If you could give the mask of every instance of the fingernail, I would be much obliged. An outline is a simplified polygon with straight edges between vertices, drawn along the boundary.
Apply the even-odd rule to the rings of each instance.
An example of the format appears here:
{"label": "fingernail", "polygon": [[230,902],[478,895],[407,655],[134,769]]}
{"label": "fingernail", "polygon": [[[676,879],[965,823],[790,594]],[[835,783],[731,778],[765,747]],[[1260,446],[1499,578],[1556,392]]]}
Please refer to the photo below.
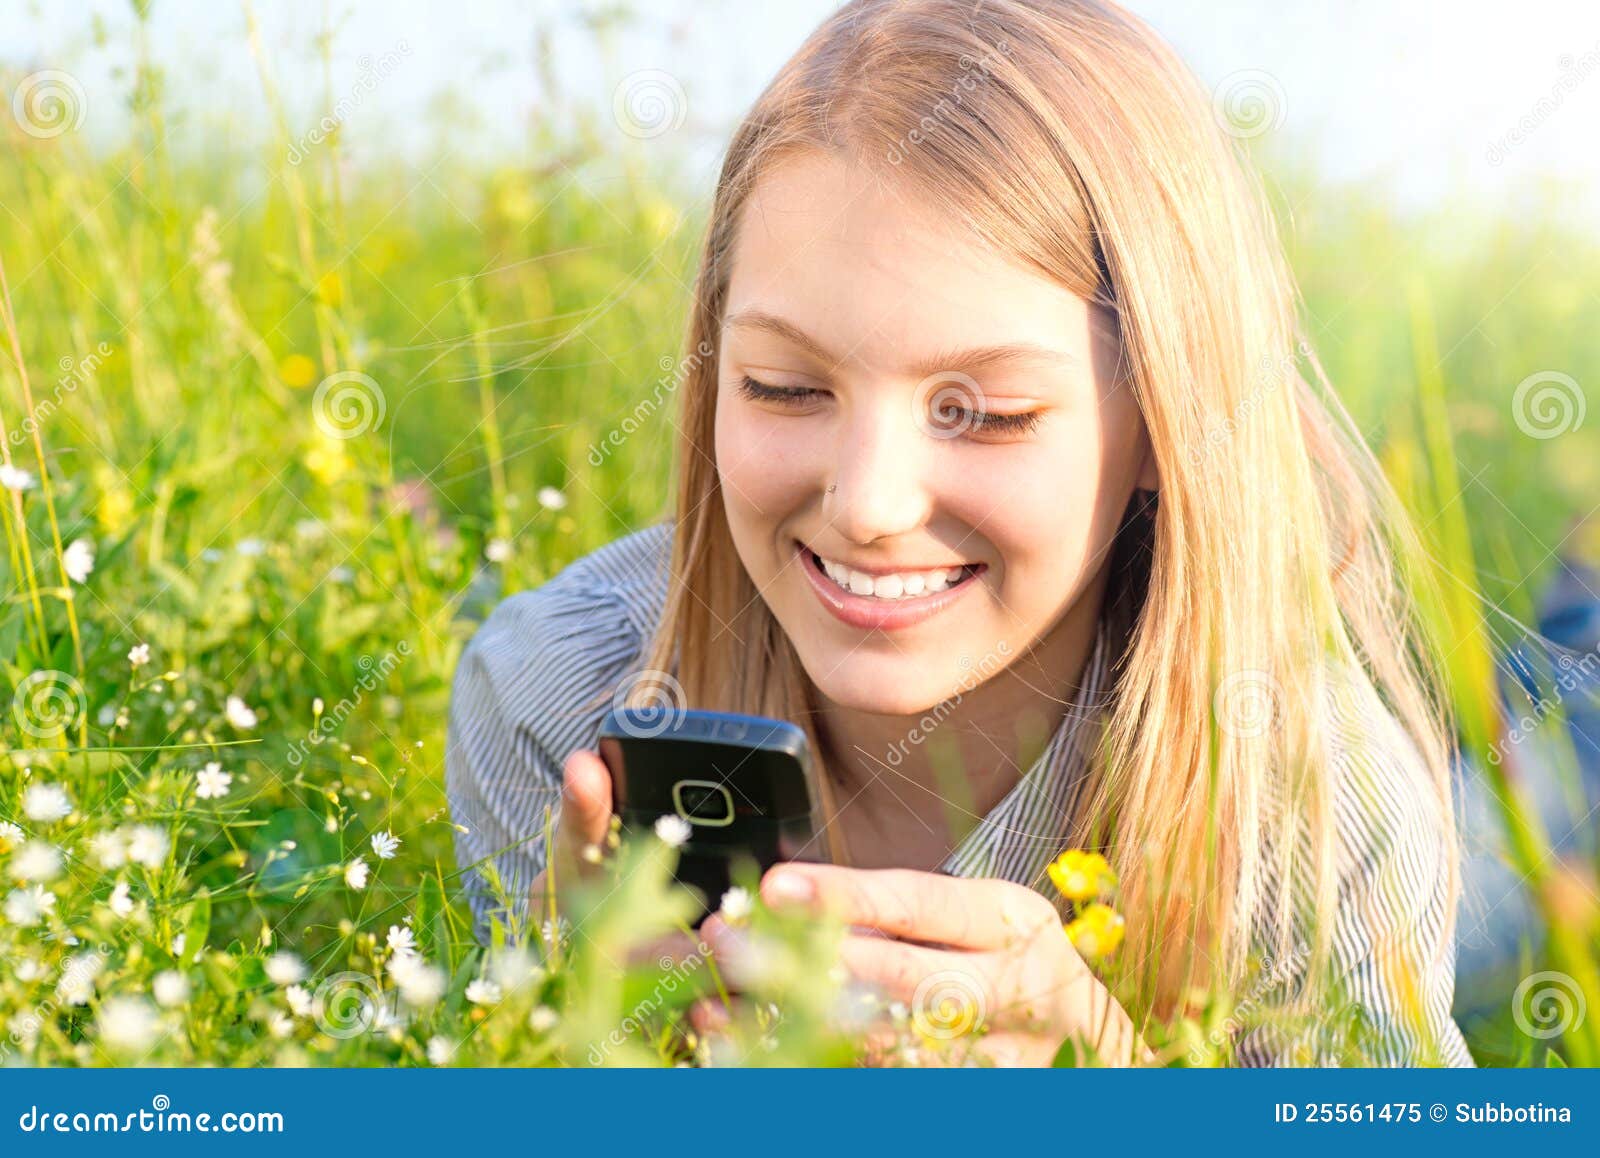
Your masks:
{"label": "fingernail", "polygon": [[815,895],[815,884],[804,872],[788,869],[775,869],[768,874],[766,889],[771,902],[802,904],[811,901]]}

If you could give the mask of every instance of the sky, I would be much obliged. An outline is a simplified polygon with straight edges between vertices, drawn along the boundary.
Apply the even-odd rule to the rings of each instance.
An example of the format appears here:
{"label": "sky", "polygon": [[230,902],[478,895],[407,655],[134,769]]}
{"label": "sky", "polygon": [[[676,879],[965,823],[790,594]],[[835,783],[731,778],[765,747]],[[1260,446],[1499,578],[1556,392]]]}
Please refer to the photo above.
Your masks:
{"label": "sky", "polygon": [[[1515,211],[1532,190],[1553,179],[1564,184],[1585,224],[1600,225],[1600,5],[1593,0],[1521,0],[1516,4],[1422,0],[1291,2],[1287,0],[1133,0],[1128,5],[1170,41],[1208,87],[1266,94],[1273,110],[1272,144],[1310,158],[1326,179],[1374,182],[1401,207],[1425,207],[1446,197]],[[346,105],[345,148],[426,157],[446,134],[463,156],[528,157],[527,125],[546,97],[534,63],[544,60],[567,99],[609,114],[620,88],[642,100],[664,95],[674,121],[666,132],[640,131],[629,147],[687,168],[692,180],[709,181],[733,123],[780,64],[835,5],[821,0],[756,3],[665,0],[639,5],[637,18],[599,43],[584,25],[603,5],[565,0],[259,0],[255,5],[268,52],[300,138],[313,129],[324,81],[315,43],[326,19],[337,29],[330,91]],[[0,69],[6,73],[6,104],[15,106],[17,78],[45,69],[65,71],[83,94],[81,131],[92,144],[116,140],[126,124],[126,69],[134,27],[129,0],[0,0]],[[197,140],[220,131],[235,139],[265,127],[260,85],[245,33],[244,5],[234,0],[155,0],[150,47]]]}

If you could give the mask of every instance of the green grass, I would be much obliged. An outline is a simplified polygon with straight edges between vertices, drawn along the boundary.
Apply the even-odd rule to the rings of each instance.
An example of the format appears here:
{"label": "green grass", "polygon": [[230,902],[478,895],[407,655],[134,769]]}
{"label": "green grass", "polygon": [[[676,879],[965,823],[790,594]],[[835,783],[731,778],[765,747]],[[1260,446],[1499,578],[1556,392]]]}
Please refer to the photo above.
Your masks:
{"label": "green grass", "polygon": [[[677,978],[611,968],[632,941],[673,925],[665,859],[655,846],[628,849],[628,887],[591,898],[575,942],[487,955],[473,943],[454,890],[453,832],[443,793],[444,722],[452,668],[484,607],[667,510],[671,432],[627,440],[597,470],[587,451],[649,392],[678,353],[704,200],[666,194],[630,161],[623,180],[590,181],[611,145],[539,128],[546,164],[463,167],[342,169],[335,143],[291,166],[287,136],[174,157],[154,76],[142,61],[133,80],[134,131],[118,149],[92,156],[72,134],[46,141],[0,126],[0,257],[9,291],[0,380],[8,460],[37,484],[6,499],[0,690],[12,703],[0,754],[0,814],[66,854],[41,924],[0,919],[0,1051],[35,1064],[347,1064],[672,1062],[685,1054],[660,1027],[694,995],[719,990],[714,962]],[[1600,381],[1595,244],[1578,233],[1446,215],[1400,222],[1372,195],[1284,177],[1283,198],[1297,207],[1289,240],[1320,354],[1427,529],[1442,595],[1428,614],[1458,646],[1451,661],[1468,748],[1481,752],[1499,733],[1491,693],[1497,621],[1484,622],[1485,599],[1528,619],[1528,599],[1557,563],[1549,552],[1600,491],[1600,422],[1546,440],[1526,436],[1512,419],[1512,388],[1541,369]],[[816,980],[828,933],[756,914],[776,938],[769,992],[784,999],[783,1023],[751,1022],[742,1061],[846,1062],[851,1046],[826,1025],[830,988]],[[1507,785],[1503,823],[1554,933],[1548,966],[1575,977],[1598,1010],[1593,904],[1576,925],[1551,888],[1547,841]],[[385,933],[406,921],[445,985],[436,1002],[400,1021],[374,1017],[396,990]],[[1562,1039],[1480,1048],[1485,1061],[1600,1061],[1593,1018]],[[127,825],[151,825],[168,837],[158,861],[103,867],[92,839]],[[64,786],[74,811],[57,823],[25,817],[24,793],[39,783]],[[333,373],[354,374],[368,411],[333,409],[316,385]],[[303,962],[311,1012],[294,1017],[284,990],[285,950]],[[63,579],[62,549],[79,538],[94,543],[94,571],[81,583]],[[234,777],[226,796],[196,798],[197,772],[213,760]],[[485,971],[502,985],[498,1003],[473,1004],[466,986]],[[165,993],[178,973],[189,995],[166,1006],[115,1004]],[[343,867],[362,854],[374,873],[364,890],[347,885]],[[398,856],[379,861],[368,842],[382,830],[401,838]],[[1228,1015],[1175,1031],[1178,1054]],[[369,426],[357,438],[330,437],[319,418]],[[648,1029],[592,1055],[596,1044],[634,1021]],[[233,696],[257,713],[254,726],[228,720]],[[0,858],[13,878],[25,843],[10,840]],[[120,880],[133,907],[123,916],[111,904]],[[502,563],[484,557],[494,538],[511,544]],[[142,642],[151,661],[133,668],[127,652]],[[1485,1025],[1484,1042],[1509,1040],[1503,1025]],[[80,1005],[69,978],[94,977]]]}

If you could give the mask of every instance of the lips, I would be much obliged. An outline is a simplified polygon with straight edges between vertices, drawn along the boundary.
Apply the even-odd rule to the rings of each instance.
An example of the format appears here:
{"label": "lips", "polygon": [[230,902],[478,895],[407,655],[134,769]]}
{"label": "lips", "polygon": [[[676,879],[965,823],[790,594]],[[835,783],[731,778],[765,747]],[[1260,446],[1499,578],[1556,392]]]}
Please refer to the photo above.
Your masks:
{"label": "lips", "polygon": [[987,563],[971,564],[959,569],[960,577],[942,590],[918,595],[901,594],[894,598],[882,598],[847,590],[826,573],[821,557],[797,539],[794,546],[800,563],[809,584],[826,610],[841,622],[861,630],[901,630],[923,622],[941,613],[964,597],[970,589],[978,585],[975,580],[987,570]]}

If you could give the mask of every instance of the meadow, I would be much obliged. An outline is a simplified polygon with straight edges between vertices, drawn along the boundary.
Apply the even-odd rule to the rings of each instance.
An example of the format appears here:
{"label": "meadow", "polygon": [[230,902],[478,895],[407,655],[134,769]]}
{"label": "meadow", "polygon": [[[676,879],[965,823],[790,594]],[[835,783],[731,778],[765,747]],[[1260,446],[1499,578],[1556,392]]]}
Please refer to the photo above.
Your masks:
{"label": "meadow", "polygon": [[[492,603],[670,510],[671,414],[645,412],[646,434],[592,450],[674,374],[707,192],[655,177],[627,134],[602,121],[534,125],[524,159],[414,166],[343,155],[337,131],[311,144],[279,103],[271,60],[260,61],[274,134],[176,148],[160,73],[136,56],[123,94],[133,111],[127,139],[105,150],[50,121],[0,114],[0,432],[8,598],[0,609],[0,1051],[6,1064],[428,1065],[677,1064],[706,1051],[670,1028],[691,997],[720,989],[714,960],[668,971],[614,969],[627,947],[681,921],[685,904],[668,889],[671,850],[651,840],[622,849],[624,888],[594,892],[575,914],[583,935],[543,926],[523,944],[476,945],[461,898],[442,777],[449,682],[463,645]],[[1600,914],[1593,849],[1558,858],[1513,760],[1504,759],[1506,651],[1537,618],[1538,594],[1573,561],[1600,562],[1600,424],[1582,410],[1600,375],[1600,250],[1592,232],[1564,223],[1559,189],[1541,211],[1499,217],[1450,205],[1399,216],[1376,190],[1336,187],[1266,157],[1317,352],[1424,531],[1426,610],[1448,651],[1468,772],[1492,784],[1495,824],[1543,929],[1495,1007],[1462,1023],[1482,1065],[1600,1063]],[[757,910],[748,918],[771,938],[765,993],[732,1058],[747,1064],[838,1064],[854,1056],[826,961],[830,933]],[[1542,969],[1580,1009],[1552,1034],[1520,1032],[1510,989]],[[1172,1064],[1216,1064],[1229,998],[1219,994],[1163,1041]],[[929,1027],[896,1011],[908,1038],[926,1047]],[[1540,726],[1560,736],[1561,705]]]}

